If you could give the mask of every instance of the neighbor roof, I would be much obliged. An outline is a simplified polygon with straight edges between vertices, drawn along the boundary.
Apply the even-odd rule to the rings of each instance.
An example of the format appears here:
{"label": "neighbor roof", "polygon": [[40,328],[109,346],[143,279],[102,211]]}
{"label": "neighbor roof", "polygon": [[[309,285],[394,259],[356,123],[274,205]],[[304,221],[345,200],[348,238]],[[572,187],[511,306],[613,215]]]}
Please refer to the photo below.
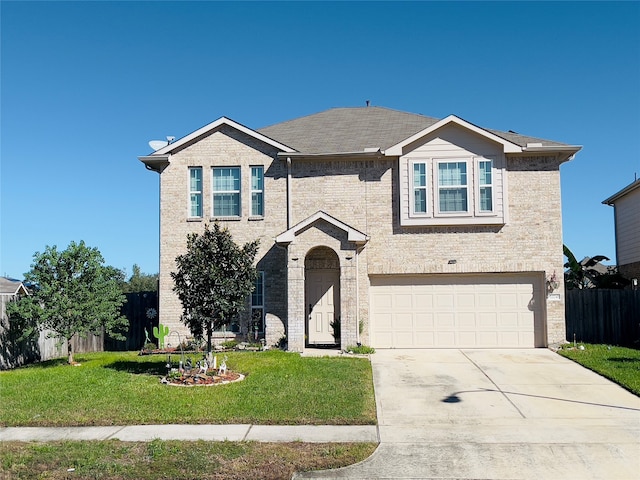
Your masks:
{"label": "neighbor roof", "polygon": [[0,295],[9,295],[13,296],[19,293],[28,294],[28,292],[21,281],[7,278],[5,277],[0,277]]}
{"label": "neighbor roof", "polygon": [[614,205],[616,201],[625,196],[636,189],[640,188],[640,179],[637,179],[629,185],[624,188],[602,202],[604,204],[610,205],[610,206]]}
{"label": "neighbor roof", "polygon": [[[262,128],[256,131],[286,145],[301,153],[310,154],[357,152],[378,148],[383,151],[390,147],[398,144],[415,134],[437,123],[441,119],[379,107],[350,107],[336,108]],[[538,144],[542,147],[567,147],[567,144],[522,135],[512,132],[482,129],[522,147],[533,144]]]}

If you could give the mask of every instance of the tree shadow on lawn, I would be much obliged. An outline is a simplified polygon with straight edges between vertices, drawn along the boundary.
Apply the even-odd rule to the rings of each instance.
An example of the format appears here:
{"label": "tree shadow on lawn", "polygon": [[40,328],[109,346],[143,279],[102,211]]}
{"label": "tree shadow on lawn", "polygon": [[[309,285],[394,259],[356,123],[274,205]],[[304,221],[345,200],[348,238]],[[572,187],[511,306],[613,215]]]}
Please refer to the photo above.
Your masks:
{"label": "tree shadow on lawn", "polygon": [[640,363],[640,358],[622,357],[610,357],[605,360],[607,361],[619,363]]}
{"label": "tree shadow on lawn", "polygon": [[167,368],[165,362],[144,361],[140,362],[136,361],[128,361],[120,360],[106,365],[103,367],[134,374],[143,374],[156,376],[167,374]]}

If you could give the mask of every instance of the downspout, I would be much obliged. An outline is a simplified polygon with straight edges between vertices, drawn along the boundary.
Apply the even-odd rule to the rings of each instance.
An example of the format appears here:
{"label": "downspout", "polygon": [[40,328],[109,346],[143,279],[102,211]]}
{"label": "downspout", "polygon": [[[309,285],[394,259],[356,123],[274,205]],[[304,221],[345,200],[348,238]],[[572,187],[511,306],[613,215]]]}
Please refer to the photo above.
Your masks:
{"label": "downspout", "polygon": [[287,230],[291,229],[292,215],[292,206],[291,197],[292,183],[291,174],[292,166],[291,157],[287,157]]}
{"label": "downspout", "polygon": [[357,346],[361,346],[360,335],[360,313],[359,290],[359,256],[363,249],[364,249],[364,245],[358,246],[357,244],[356,249],[356,310],[356,342]]}

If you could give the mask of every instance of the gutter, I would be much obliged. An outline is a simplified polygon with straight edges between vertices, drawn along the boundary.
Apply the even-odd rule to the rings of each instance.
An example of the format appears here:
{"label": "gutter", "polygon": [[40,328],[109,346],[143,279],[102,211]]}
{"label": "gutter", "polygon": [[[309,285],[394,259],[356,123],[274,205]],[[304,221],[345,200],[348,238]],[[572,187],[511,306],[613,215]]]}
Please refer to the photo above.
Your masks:
{"label": "gutter", "polygon": [[160,174],[169,166],[170,162],[170,155],[153,155],[149,156],[142,156],[137,158],[143,163],[144,163],[146,168],[151,171],[154,171]]}
{"label": "gutter", "polygon": [[310,153],[292,152],[294,153],[281,152],[277,153],[279,158],[285,158],[289,161],[292,159],[320,159],[327,158],[327,159],[356,157],[361,158],[381,158],[386,154],[378,148],[374,151],[341,152],[331,153],[315,153],[309,154]]}

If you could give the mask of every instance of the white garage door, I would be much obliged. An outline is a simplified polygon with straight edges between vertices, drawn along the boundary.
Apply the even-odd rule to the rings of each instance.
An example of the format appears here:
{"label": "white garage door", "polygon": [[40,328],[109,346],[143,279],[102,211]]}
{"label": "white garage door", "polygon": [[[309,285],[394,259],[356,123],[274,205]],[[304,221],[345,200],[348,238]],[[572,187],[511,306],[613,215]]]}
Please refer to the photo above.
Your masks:
{"label": "white garage door", "polygon": [[461,347],[500,348],[531,348],[545,345],[540,283],[535,276],[513,275],[443,275],[403,276],[370,276],[371,345],[378,348],[457,348]]}

